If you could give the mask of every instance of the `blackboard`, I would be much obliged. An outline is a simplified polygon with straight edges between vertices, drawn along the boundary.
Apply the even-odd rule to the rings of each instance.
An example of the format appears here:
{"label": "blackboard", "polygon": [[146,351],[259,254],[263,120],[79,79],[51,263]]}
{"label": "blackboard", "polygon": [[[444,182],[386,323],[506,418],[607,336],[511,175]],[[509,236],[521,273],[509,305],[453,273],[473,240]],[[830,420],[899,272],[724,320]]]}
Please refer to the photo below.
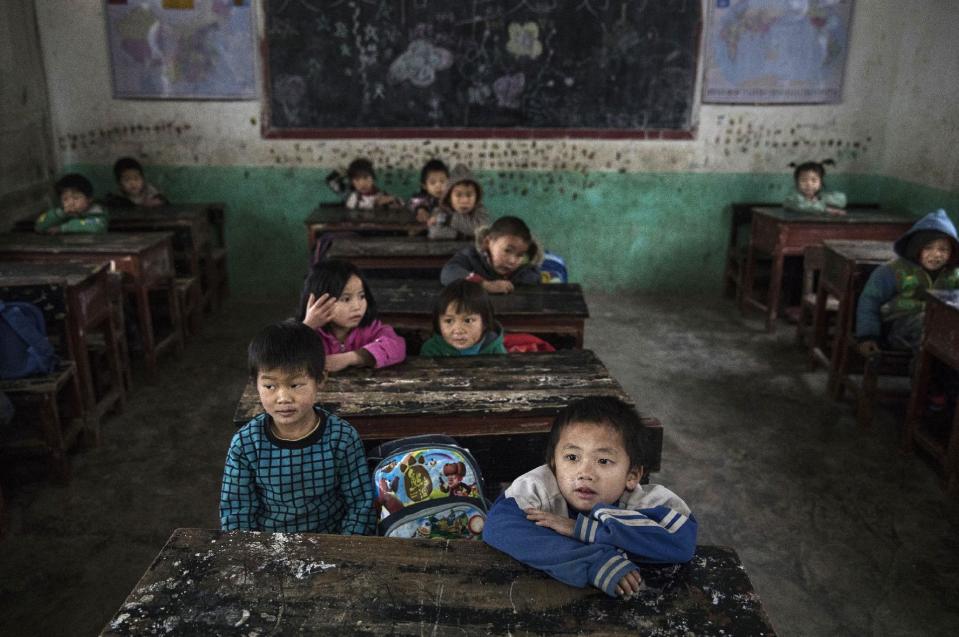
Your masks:
{"label": "blackboard", "polygon": [[702,0],[271,0],[265,3],[266,100],[264,110],[264,135],[271,137],[435,136],[472,135],[643,137],[690,137]]}

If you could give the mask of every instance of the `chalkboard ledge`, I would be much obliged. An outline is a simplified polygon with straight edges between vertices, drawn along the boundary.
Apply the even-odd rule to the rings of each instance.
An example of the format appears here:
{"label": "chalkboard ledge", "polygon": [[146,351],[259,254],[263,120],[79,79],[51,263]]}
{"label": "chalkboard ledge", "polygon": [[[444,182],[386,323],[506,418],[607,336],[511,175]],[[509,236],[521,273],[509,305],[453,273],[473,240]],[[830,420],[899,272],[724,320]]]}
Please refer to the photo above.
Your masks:
{"label": "chalkboard ledge", "polygon": [[[587,139],[674,140],[693,140],[696,136],[696,129],[684,130],[649,130],[566,128],[357,128],[305,128],[301,129],[287,128],[273,128],[266,124],[262,128],[262,137],[269,139],[375,139],[425,138],[444,139],[508,138],[513,139],[555,139],[564,138]],[[270,117],[264,116],[263,121],[268,122]]]}

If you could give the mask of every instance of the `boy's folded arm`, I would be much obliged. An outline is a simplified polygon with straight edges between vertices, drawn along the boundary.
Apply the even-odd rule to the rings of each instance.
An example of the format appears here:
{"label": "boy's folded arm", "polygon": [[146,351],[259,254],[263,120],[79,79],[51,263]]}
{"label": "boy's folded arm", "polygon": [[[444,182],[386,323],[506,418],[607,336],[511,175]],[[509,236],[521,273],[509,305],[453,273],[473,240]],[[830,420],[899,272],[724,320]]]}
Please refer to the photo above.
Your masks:
{"label": "boy's folded arm", "polygon": [[472,272],[468,257],[461,253],[457,253],[446,263],[441,271],[440,277],[442,285],[448,285],[456,281],[467,278]]}
{"label": "boy's folded arm", "polygon": [[895,274],[891,268],[884,265],[875,269],[869,277],[857,302],[856,313],[856,328],[855,333],[858,341],[869,340],[879,340],[881,333],[881,305],[895,296],[896,288]]}
{"label": "boy's folded arm", "polygon": [[698,524],[693,516],[667,506],[656,506],[642,510],[621,509],[598,503],[588,515],[579,514],[573,536],[583,542],[609,545],[621,549],[645,562],[662,563],[680,563],[689,561],[695,553]]}
{"label": "boy's folded arm", "polygon": [[259,505],[255,487],[255,474],[248,460],[242,452],[242,448],[237,433],[229,449],[223,476],[220,499],[220,514],[221,528],[226,531],[235,530],[258,530],[256,521]]}
{"label": "boy's folded arm", "polygon": [[347,505],[347,511],[341,524],[340,533],[344,535],[363,535],[372,531],[375,521],[373,498],[363,446],[358,434],[352,427],[344,427],[346,440],[337,450],[337,476],[341,492]]}
{"label": "boy's folded arm", "polygon": [[540,570],[569,585],[580,587],[593,585],[613,597],[617,597],[617,585],[624,576],[639,568],[616,548],[605,544],[586,544],[529,521],[514,499],[501,496],[493,505],[483,530],[483,538],[486,543],[531,567]]}

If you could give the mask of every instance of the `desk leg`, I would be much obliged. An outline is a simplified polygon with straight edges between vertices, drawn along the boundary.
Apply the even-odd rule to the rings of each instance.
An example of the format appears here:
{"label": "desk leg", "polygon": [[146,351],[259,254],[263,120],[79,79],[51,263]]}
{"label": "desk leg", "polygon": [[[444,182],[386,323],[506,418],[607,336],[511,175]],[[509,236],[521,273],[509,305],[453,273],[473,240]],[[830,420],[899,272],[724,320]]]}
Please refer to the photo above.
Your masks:
{"label": "desk leg", "polygon": [[575,348],[579,350],[583,349],[584,341],[584,322],[579,322],[576,324],[575,337]]}
{"label": "desk leg", "polygon": [[82,409],[85,414],[95,415],[97,411],[96,397],[88,350],[82,328],[71,323],[68,347],[70,354],[76,365],[76,373],[82,396]]}
{"label": "desk leg", "polygon": [[812,339],[812,344],[807,344],[809,353],[809,366],[811,370],[815,368],[820,360],[826,360],[825,344],[827,339],[827,313],[826,308],[828,296],[828,291],[821,280],[816,295],[816,301],[813,312]]}
{"label": "desk leg", "polygon": [[777,317],[782,283],[784,256],[781,251],[777,250],[773,255],[772,266],[770,276],[770,282],[767,297],[767,305],[766,328],[767,332],[771,332],[775,331],[775,322]]}
{"label": "desk leg", "polygon": [[149,292],[145,285],[136,285],[135,294],[137,302],[137,310],[143,348],[147,370],[151,373],[155,373],[157,366],[157,358],[155,338],[153,327],[152,316],[149,301]]}
{"label": "desk leg", "polygon": [[739,304],[741,313],[745,314],[746,308],[751,303],[754,285],[755,251],[751,242],[747,252],[747,258],[744,272],[742,275],[742,284],[739,290]]}
{"label": "desk leg", "polygon": [[[920,350],[912,386],[912,392],[910,398],[902,440],[902,450],[907,453],[912,452],[922,417],[931,373],[931,355],[923,346]],[[955,437],[955,427],[952,433]],[[951,439],[949,447],[953,445]]]}
{"label": "desk leg", "polygon": [[832,353],[829,366],[828,389],[829,395],[835,400],[842,398],[844,378],[849,365],[849,344],[847,336],[850,329],[851,306],[854,302],[851,291],[852,286],[847,286],[850,288],[841,296],[836,321],[836,329],[832,346]]}

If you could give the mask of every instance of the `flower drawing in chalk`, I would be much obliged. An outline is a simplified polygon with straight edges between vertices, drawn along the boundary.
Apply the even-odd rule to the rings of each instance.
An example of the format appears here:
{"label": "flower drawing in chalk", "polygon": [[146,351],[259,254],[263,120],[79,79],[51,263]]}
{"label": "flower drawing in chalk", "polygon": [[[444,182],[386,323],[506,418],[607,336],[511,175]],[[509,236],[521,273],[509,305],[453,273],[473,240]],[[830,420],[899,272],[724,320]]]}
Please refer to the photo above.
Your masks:
{"label": "flower drawing in chalk", "polygon": [[449,50],[436,46],[425,40],[419,39],[411,42],[406,50],[391,63],[388,75],[390,82],[398,83],[409,81],[415,86],[423,88],[432,85],[436,78],[436,72],[449,68],[453,61],[453,55]]}
{"label": "flower drawing in chalk", "polygon": [[493,90],[496,96],[498,106],[513,109],[519,108],[521,95],[525,86],[525,75],[522,73],[502,76],[493,82]]}
{"label": "flower drawing in chalk", "polygon": [[509,40],[506,46],[508,51],[517,57],[527,56],[534,59],[538,57],[542,52],[543,47],[539,39],[539,30],[538,25],[534,22],[529,22],[524,24],[512,23],[509,26]]}

